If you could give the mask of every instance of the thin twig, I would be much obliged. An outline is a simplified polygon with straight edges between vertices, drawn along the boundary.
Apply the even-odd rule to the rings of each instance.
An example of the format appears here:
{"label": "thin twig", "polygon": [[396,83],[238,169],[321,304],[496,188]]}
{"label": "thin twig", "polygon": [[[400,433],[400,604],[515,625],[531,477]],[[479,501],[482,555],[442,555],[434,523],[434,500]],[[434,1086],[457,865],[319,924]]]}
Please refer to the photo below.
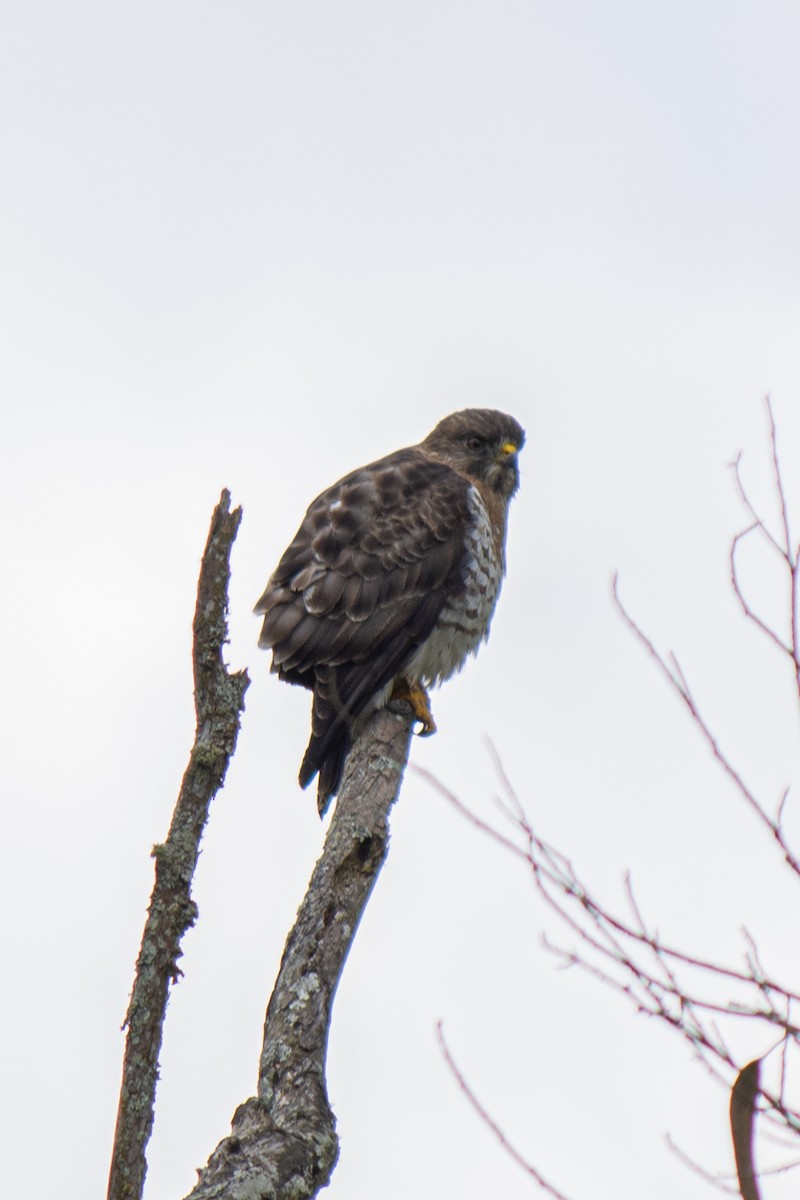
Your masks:
{"label": "thin twig", "polygon": [[733,1176],[712,1173],[694,1160],[683,1150],[677,1144],[671,1136],[667,1133],[665,1140],[668,1149],[686,1166],[706,1182],[715,1187],[726,1194],[740,1197],[740,1192],[738,1186],[732,1186],[726,1181],[729,1179],[733,1180]]}
{"label": "thin twig", "polygon": [[673,669],[628,612],[619,596],[618,575],[614,574],[612,592],[615,605],[626,624],[657,666],[660,672],[687,707],[692,719],[715,758],[735,787],[760,820],[768,829],[782,851],[784,861],[796,875],[800,875],[800,862],[788,845],[780,822],[769,815],[725,753],[700,712],[685,676],[676,659],[672,656]]}
{"label": "thin twig", "polygon": [[740,469],[742,456],[740,452],[730,465],[734,472],[735,481],[740,500],[750,516],[752,523],[751,527],[760,529],[764,537],[781,558],[785,558],[784,548],[771,532],[763,519],[755,509],[743,484]]}
{"label": "thin twig", "polygon": [[546,1192],[557,1200],[569,1200],[566,1196],[542,1176],[540,1172],[514,1147],[500,1127],[476,1097],[454,1060],[444,1038],[442,1022],[438,1021],[436,1027],[437,1040],[444,1058],[459,1086],[482,1121],[493,1134],[508,1155]]}
{"label": "thin twig", "polygon": [[777,442],[777,434],[771,398],[768,394],[765,399],[770,430],[770,441],[775,482],[778,495],[785,542],[785,559],[790,572],[791,641],[798,698],[800,700],[800,630],[798,624],[800,620],[800,598],[798,594],[800,587],[798,576],[800,569],[800,547],[793,545],[790,528],[788,505],[779,460]]}
{"label": "thin twig", "polygon": [[732,588],[745,616],[765,634],[781,652],[793,659],[793,652],[791,646],[787,645],[769,625],[752,609],[743,592],[739,580],[736,562],[736,554],[740,544],[750,534],[757,530],[763,532],[763,526],[753,524],[741,531],[732,540],[729,554],[730,574]]}
{"label": "thin twig", "polygon": [[[581,881],[567,858],[537,835],[512,790],[501,808],[516,834],[524,837],[524,850],[510,837],[481,819],[427,772],[420,772],[475,828],[487,833],[499,844],[527,861],[540,895],[579,940],[581,951],[567,950],[544,939],[544,947],[556,955],[563,967],[575,966],[621,993],[643,1014],[662,1020],[684,1036],[697,1060],[727,1090],[739,1067],[714,1020],[715,1016],[761,1021],[781,1031],[781,1037],[800,1038],[800,1027],[792,1020],[793,1004],[800,1004],[800,996],[766,975],[753,940],[746,934],[745,970],[739,970],[691,955],[667,944],[647,924],[628,877],[626,891],[633,918],[632,923],[614,915]],[[756,1000],[718,999],[694,988],[677,974],[679,967],[695,973],[702,981],[714,979],[734,985],[738,989],[755,989]],[[766,1116],[793,1130],[799,1119],[782,1097],[765,1092]]]}
{"label": "thin twig", "polygon": [[784,537],[784,547],[789,562],[792,566],[792,541],[791,537],[787,502],[779,462],[776,427],[770,394],[765,399],[770,432],[770,442],[774,476],[775,483],[778,496]]}
{"label": "thin twig", "polygon": [[[769,430],[770,451],[774,486],[777,497],[781,526],[781,539],[776,537],[756,510],[744,485],[741,475],[741,453],[732,464],[737,491],[741,501],[751,519],[751,524],[733,539],[730,552],[731,578],[733,589],[746,617],[750,620],[783,652],[792,660],[797,694],[800,701],[800,547],[793,545],[790,524],[788,504],[779,459],[776,426],[770,396],[766,395],[765,401]],[[786,644],[775,632],[750,606],[739,583],[736,561],[737,550],[745,538],[752,532],[759,532],[770,547],[778,553],[789,572],[790,613],[790,645]]]}

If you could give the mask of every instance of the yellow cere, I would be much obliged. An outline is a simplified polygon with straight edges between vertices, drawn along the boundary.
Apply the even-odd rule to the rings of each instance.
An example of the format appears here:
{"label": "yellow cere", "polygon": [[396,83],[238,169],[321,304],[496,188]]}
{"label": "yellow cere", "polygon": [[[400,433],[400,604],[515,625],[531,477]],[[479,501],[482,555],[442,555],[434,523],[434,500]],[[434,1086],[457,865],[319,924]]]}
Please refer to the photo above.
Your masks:
{"label": "yellow cere", "polygon": [[506,455],[516,454],[518,449],[516,445],[510,442],[505,442],[501,448],[501,452]]}

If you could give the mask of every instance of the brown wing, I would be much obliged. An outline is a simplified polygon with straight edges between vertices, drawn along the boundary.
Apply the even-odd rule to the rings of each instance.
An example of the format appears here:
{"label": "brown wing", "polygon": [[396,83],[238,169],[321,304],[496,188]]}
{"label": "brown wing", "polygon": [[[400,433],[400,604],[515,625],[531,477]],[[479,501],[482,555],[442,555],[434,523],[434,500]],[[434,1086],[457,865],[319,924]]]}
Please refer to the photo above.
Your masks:
{"label": "brown wing", "polygon": [[299,777],[303,787],[320,771],[320,800],[335,792],[349,743],[349,728],[371,699],[396,677],[432,631],[447,599],[462,590],[465,535],[469,519],[466,480],[414,448],[402,450],[347,476],[315,499],[255,609],[265,615],[259,645],[273,649],[273,668],[282,679],[314,689],[312,734]]}

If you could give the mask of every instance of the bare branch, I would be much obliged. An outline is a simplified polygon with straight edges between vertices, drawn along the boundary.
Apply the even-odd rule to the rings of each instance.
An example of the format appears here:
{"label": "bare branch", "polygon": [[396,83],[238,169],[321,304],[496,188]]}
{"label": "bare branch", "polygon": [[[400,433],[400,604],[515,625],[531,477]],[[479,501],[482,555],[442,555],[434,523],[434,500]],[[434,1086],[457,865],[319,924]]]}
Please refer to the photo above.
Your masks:
{"label": "bare branch", "polygon": [[[663,942],[657,935],[645,928],[643,918],[633,897],[631,881],[626,875],[626,890],[635,915],[635,925],[614,916],[603,903],[594,897],[578,877],[568,860],[535,832],[528,818],[523,816],[520,822],[527,846],[523,849],[507,836],[480,818],[449,789],[427,770],[414,765],[412,769],[426,781],[476,828],[529,865],[545,898],[585,941],[594,936],[573,918],[566,916],[560,905],[559,895],[577,901],[581,911],[589,915],[593,922],[602,921],[602,935],[607,942],[615,933],[640,944],[660,956],[739,983],[753,983],[752,972],[711,963]],[[764,977],[760,985],[767,991],[773,990],[800,1003],[800,994],[791,991],[777,981]],[[516,811],[520,803],[514,793],[510,791],[508,803]],[[718,1005],[708,1006],[729,1014],[731,1009]],[[623,963],[624,955],[616,960]]]}
{"label": "bare branch", "polygon": [[793,555],[788,512],[788,506],[779,463],[776,428],[771,401],[771,397],[767,395],[765,400],[770,430],[770,441],[774,478],[779,502],[783,531],[785,553],[790,566],[793,566]]}
{"label": "bare branch", "polygon": [[739,1188],[728,1183],[729,1176],[711,1172],[698,1163],[679,1147],[671,1136],[666,1135],[665,1142],[670,1151],[686,1166],[706,1182],[729,1195],[740,1196]]}
{"label": "bare branch", "polygon": [[788,506],[778,456],[776,427],[770,398],[767,394],[766,402],[770,431],[770,440],[775,483],[778,496],[784,535],[785,559],[790,575],[791,643],[798,697],[800,698],[800,615],[800,584],[798,580],[800,569],[800,547],[793,545],[790,529]]}
{"label": "bare branch", "polygon": [[450,1070],[462,1091],[483,1122],[492,1132],[508,1155],[533,1178],[540,1188],[557,1200],[569,1200],[566,1196],[546,1180],[535,1167],[524,1158],[510,1142],[504,1133],[477,1098],[453,1059],[445,1040],[441,1020],[436,1024],[436,1033],[441,1051]]}
{"label": "bare branch", "polygon": [[448,789],[428,770],[416,764],[411,764],[412,771],[426,781],[451,803],[467,820],[488,837],[498,843],[505,849],[527,862],[530,861],[528,853],[519,847],[508,837],[486,822],[481,819],[460,800],[453,792]]}
{"label": "bare branch", "polygon": [[328,1183],[339,1152],[334,1116],[328,1101],[325,1077],[326,1052],[334,995],[358,925],[388,850],[389,814],[401,785],[413,719],[407,704],[395,711],[383,710],[374,714],[348,757],[344,778],[323,851],[287,941],[266,1017],[257,1095],[242,1103],[233,1116],[231,1135],[217,1145],[190,1196],[190,1200],[221,1200],[235,1195],[254,1200],[307,1200]]}
{"label": "bare branch", "polygon": [[684,674],[675,657],[671,656],[672,668],[628,612],[621,600],[618,589],[618,576],[614,574],[612,590],[614,602],[625,623],[645,649],[673,690],[677,693],[688,709],[693,721],[711,750],[713,755],[740,794],[769,831],[780,848],[785,862],[795,874],[800,875],[800,862],[786,841],[782,821],[786,793],[785,791],[775,818],[771,817],[741,776],[725,753],[700,712]]}
{"label": "bare branch", "polygon": [[729,552],[730,574],[732,588],[745,616],[757,626],[773,643],[781,652],[793,658],[792,648],[781,639],[775,632],[750,606],[743,593],[739,580],[736,562],[736,554],[740,544],[748,535],[762,528],[758,525],[753,524],[734,536]]}
{"label": "bare branch", "polygon": [[[786,1038],[800,1043],[800,1022],[794,1016],[800,995],[770,976],[763,967],[753,939],[745,932],[744,969],[737,969],[686,953],[664,942],[648,925],[628,877],[625,886],[632,919],[616,915],[580,879],[569,860],[537,834],[512,792],[500,807],[513,829],[510,835],[494,829],[427,773],[421,772],[473,825],[528,864],[540,896],[578,940],[579,950],[562,948],[544,938],[544,945],[566,967],[576,967],[622,994],[642,1014],[662,1020],[682,1036],[706,1071],[728,1090],[740,1067],[715,1020],[723,1017],[762,1023],[780,1032],[779,1046]],[[776,1095],[764,1089],[765,1117],[794,1134],[800,1131],[800,1114],[789,1105],[782,1090]],[[734,989],[732,995],[720,990],[728,986]]]}
{"label": "bare branch", "polygon": [[194,625],[193,661],[195,690],[196,734],[166,841],[154,847],[155,878],[126,1020],[127,1034],[121,1089],[108,1189],[108,1200],[140,1200],[146,1172],[145,1150],[152,1130],[159,1057],[167,1000],[171,984],[179,978],[180,941],[198,915],[190,890],[211,801],[223,784],[227,768],[235,749],[248,681],[246,670],[230,674],[223,660],[223,648],[227,640],[227,612],[231,549],[241,520],[241,508],[230,511],[230,494],[225,489],[214,512],[200,570]]}
{"label": "bare branch", "polygon": [[743,484],[740,470],[742,456],[740,452],[730,465],[734,472],[735,481],[740,500],[750,516],[752,523],[751,528],[760,530],[764,537],[774,550],[783,558],[785,557],[785,549],[771,532],[763,519],[755,509]]}
{"label": "bare branch", "polygon": [[[769,427],[770,449],[774,483],[781,523],[781,539],[773,535],[754,507],[744,486],[740,473],[741,453],[732,464],[738,495],[752,521],[750,526],[736,535],[731,545],[730,554],[731,578],[733,589],[745,615],[784,653],[792,660],[798,697],[800,699],[800,563],[800,548],[792,544],[788,506],[778,454],[776,427],[770,397],[766,396],[765,403]],[[789,573],[790,613],[790,644],[786,643],[752,608],[747,601],[739,582],[736,561],[737,550],[745,538],[752,532],[758,532],[770,547],[778,553]]]}

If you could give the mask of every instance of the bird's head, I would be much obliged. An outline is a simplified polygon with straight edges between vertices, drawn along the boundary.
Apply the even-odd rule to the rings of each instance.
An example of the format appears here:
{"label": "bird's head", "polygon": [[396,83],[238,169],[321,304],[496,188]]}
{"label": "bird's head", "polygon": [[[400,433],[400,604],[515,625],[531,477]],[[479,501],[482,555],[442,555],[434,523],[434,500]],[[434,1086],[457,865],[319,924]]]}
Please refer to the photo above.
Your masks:
{"label": "bird's head", "polygon": [[487,409],[465,409],[450,415],[442,420],[421,444],[426,451],[445,462],[460,473],[483,483],[506,498],[510,498],[518,488],[519,480],[517,456],[525,441],[525,432],[514,418],[499,411]]}

